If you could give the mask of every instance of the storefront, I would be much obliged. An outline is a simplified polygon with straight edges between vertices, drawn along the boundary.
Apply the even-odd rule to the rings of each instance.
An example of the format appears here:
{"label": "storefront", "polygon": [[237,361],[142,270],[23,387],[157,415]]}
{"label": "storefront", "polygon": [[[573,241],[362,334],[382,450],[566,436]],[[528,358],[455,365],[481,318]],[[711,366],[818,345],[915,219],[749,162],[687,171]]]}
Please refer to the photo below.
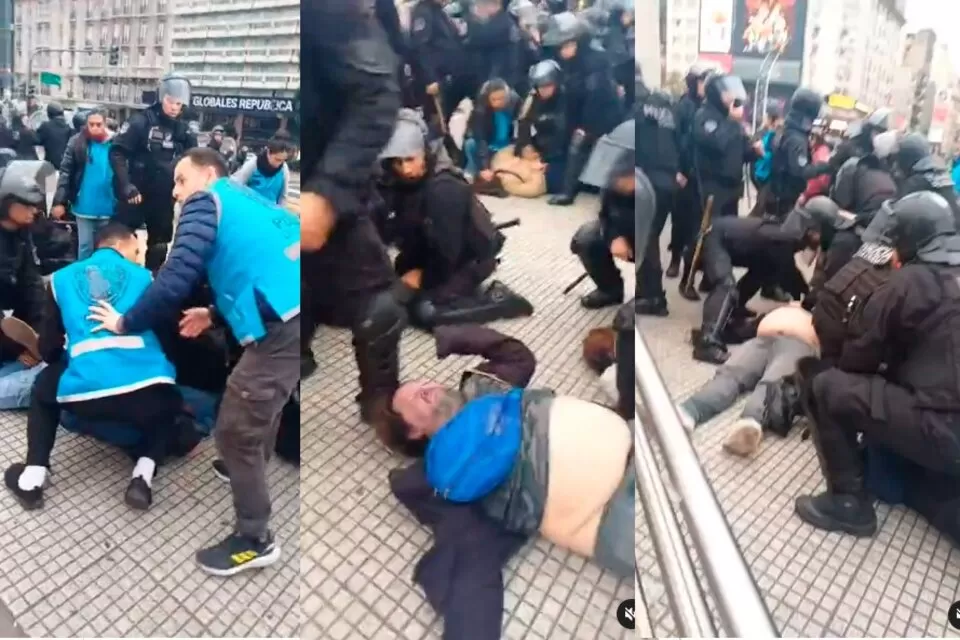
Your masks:
{"label": "storefront", "polygon": [[208,131],[218,125],[223,126],[228,134],[249,146],[256,147],[263,144],[279,131],[288,131],[289,120],[300,106],[293,97],[254,97],[234,95],[217,95],[196,93],[192,96],[189,117],[199,121],[201,130]]}

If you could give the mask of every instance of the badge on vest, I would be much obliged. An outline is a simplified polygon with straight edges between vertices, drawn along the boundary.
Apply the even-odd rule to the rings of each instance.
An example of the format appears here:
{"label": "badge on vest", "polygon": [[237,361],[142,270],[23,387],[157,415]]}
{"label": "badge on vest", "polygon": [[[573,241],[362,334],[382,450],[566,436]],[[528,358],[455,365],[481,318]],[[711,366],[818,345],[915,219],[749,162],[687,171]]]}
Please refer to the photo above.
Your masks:
{"label": "badge on vest", "polygon": [[808,162],[807,158],[804,156],[799,156],[797,161],[799,166],[802,168],[807,166]]}
{"label": "badge on vest", "polygon": [[718,123],[712,120],[709,120],[704,125],[704,130],[709,134],[714,133],[718,127]]}

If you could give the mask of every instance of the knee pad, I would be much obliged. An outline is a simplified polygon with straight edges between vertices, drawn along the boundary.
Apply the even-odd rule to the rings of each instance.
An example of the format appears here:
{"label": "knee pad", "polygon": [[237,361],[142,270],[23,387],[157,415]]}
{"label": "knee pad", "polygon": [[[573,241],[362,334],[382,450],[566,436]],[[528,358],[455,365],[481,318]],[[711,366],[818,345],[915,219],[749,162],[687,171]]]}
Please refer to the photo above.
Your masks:
{"label": "knee pad", "polygon": [[407,312],[390,290],[374,294],[365,312],[354,325],[353,333],[356,340],[374,347],[399,341],[402,331],[407,325]]}
{"label": "knee pad", "polygon": [[570,249],[573,254],[580,256],[590,253],[591,249],[598,244],[603,244],[599,222],[590,222],[581,226],[575,233],[571,239]]}

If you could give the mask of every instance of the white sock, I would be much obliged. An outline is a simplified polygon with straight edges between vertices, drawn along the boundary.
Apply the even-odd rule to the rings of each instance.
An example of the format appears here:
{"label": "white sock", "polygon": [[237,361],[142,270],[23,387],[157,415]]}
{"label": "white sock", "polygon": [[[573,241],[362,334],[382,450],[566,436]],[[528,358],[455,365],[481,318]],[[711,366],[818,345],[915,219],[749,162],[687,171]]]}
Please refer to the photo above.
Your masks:
{"label": "white sock", "polygon": [[152,480],[155,472],[156,464],[152,459],[145,457],[140,457],[137,462],[133,471],[132,478],[140,477],[145,481],[148,487],[152,487]]}
{"label": "white sock", "polygon": [[26,466],[19,478],[18,485],[21,490],[27,491],[42,488],[45,482],[47,472],[47,468],[43,466]]}

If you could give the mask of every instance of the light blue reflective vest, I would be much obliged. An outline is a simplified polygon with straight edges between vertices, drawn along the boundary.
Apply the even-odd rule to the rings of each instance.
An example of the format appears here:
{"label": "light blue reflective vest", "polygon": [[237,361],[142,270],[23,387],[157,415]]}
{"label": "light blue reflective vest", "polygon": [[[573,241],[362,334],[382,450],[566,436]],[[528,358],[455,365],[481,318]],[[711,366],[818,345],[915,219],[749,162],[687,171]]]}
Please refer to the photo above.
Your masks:
{"label": "light blue reflective vest", "polygon": [[272,176],[265,176],[257,166],[254,170],[247,184],[247,186],[273,204],[278,204],[283,194],[285,173],[282,167]]}
{"label": "light blue reflective vest", "polygon": [[119,395],[157,384],[175,384],[175,369],[166,357],[156,336],[152,331],[127,335],[116,335],[108,331],[92,331],[99,323],[87,319],[89,307],[99,300],[106,300],[121,314],[131,309],[153,280],[150,271],[126,259],[112,248],[100,248],[92,256],[56,271],[52,276],[51,287],[60,310],[66,334],[67,367],[59,382],[57,396],[59,402],[75,402]]}
{"label": "light blue reflective vest", "polygon": [[268,201],[250,189],[239,185],[224,176],[207,188],[217,203],[219,220],[217,236],[212,254],[207,263],[207,273],[218,311],[223,315],[235,337],[242,345],[262,339],[266,334],[266,328],[257,305],[256,292],[284,323],[300,314],[300,220],[294,214]]}

